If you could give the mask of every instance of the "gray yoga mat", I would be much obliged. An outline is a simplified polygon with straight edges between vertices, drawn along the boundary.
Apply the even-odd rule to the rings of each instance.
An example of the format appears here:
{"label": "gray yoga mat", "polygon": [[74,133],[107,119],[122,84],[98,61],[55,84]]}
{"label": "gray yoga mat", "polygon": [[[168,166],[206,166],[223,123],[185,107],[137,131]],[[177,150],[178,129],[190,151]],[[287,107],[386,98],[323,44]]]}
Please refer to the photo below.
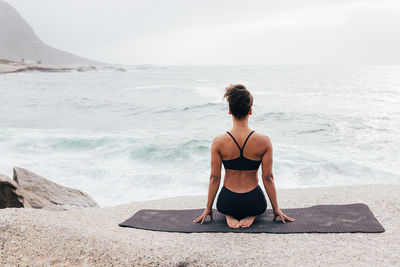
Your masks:
{"label": "gray yoga mat", "polygon": [[119,226],[158,231],[190,233],[209,232],[231,232],[254,233],[358,233],[378,233],[386,231],[375,217],[367,205],[360,203],[340,205],[320,205],[304,208],[280,209],[287,215],[293,217],[296,221],[283,224],[279,219],[272,221],[273,215],[272,210],[268,209],[264,214],[257,216],[252,226],[248,228],[242,228],[236,229],[228,227],[224,215],[213,209],[213,214],[214,220],[210,220],[209,215],[203,224],[197,223],[193,223],[193,219],[200,216],[204,209],[172,210],[166,210],[144,209],[138,211],[130,218],[119,224]]}

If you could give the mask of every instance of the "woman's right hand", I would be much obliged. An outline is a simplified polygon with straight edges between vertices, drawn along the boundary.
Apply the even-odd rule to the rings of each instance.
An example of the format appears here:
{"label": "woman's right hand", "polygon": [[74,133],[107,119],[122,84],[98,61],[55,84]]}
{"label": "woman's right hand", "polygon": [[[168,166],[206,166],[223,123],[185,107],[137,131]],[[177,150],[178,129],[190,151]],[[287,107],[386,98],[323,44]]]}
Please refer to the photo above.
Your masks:
{"label": "woman's right hand", "polygon": [[196,219],[193,220],[194,223],[196,223],[200,221],[201,219],[201,223],[202,225],[208,215],[210,216],[211,220],[213,220],[213,218],[212,209],[206,208],[202,214]]}
{"label": "woman's right hand", "polygon": [[274,215],[273,220],[277,220],[275,219],[279,216],[280,217],[282,222],[286,224],[285,219],[289,221],[295,221],[295,219],[290,217],[285,214],[279,209],[275,210],[274,208],[273,213]]}

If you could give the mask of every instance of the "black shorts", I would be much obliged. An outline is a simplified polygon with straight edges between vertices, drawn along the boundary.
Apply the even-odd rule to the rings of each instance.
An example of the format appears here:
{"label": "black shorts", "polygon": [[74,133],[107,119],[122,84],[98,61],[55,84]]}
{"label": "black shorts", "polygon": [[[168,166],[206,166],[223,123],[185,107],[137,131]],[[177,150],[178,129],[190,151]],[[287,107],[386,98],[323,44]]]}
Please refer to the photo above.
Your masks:
{"label": "black shorts", "polygon": [[223,214],[229,215],[239,220],[248,216],[256,216],[264,213],[267,207],[267,202],[264,193],[259,185],[252,190],[248,192],[242,193],[238,193],[231,191],[224,186],[222,188],[218,196],[216,206],[218,211]]}

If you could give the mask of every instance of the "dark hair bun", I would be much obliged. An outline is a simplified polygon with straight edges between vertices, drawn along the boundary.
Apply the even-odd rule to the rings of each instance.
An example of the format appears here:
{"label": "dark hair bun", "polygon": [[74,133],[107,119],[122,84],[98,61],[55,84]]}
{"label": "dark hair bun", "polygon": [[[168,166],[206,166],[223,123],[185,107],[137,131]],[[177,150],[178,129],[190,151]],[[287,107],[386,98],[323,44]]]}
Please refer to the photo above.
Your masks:
{"label": "dark hair bun", "polygon": [[229,107],[231,111],[232,115],[234,115],[238,120],[245,118],[248,114],[253,103],[253,98],[251,94],[246,88],[244,85],[240,84],[235,84],[227,87],[224,95],[224,99],[225,97],[229,103]]}

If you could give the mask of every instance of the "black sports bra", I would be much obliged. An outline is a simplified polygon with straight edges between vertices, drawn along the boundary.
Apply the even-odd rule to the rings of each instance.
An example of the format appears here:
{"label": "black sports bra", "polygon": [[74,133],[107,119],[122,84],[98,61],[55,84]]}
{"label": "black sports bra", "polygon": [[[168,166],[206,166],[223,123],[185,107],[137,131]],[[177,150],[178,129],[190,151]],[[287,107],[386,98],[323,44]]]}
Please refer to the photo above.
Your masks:
{"label": "black sports bra", "polygon": [[254,131],[251,132],[246,139],[241,149],[239,145],[233,136],[227,130],[227,132],[232,138],[234,140],[240,151],[240,156],[234,159],[228,160],[222,160],[225,169],[238,170],[254,170],[258,169],[261,162],[261,160],[257,161],[245,158],[243,155],[243,150],[246,143],[250,136]]}

